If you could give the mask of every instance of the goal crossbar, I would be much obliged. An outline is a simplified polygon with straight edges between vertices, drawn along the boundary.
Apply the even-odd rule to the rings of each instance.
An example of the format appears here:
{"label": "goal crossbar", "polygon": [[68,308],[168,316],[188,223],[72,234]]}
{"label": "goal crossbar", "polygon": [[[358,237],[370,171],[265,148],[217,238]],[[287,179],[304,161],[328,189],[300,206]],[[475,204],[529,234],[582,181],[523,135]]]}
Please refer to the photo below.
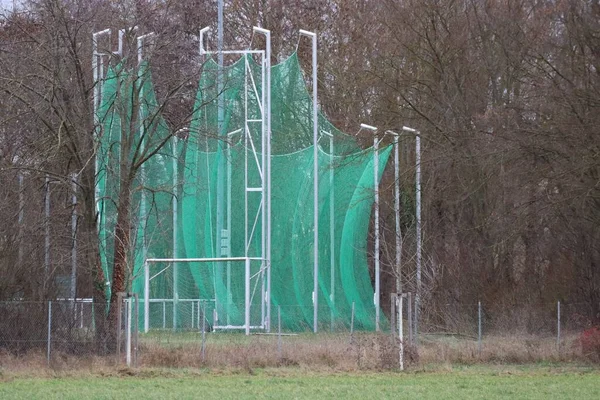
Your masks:
{"label": "goal crossbar", "polygon": [[245,268],[245,324],[242,326],[245,331],[246,335],[250,335],[250,329],[253,328],[250,324],[250,283],[251,277],[250,272],[250,265],[251,261],[260,261],[264,263],[266,260],[259,257],[217,257],[215,258],[149,258],[145,260],[144,265],[144,332],[149,332],[149,320],[150,312],[149,308],[150,302],[150,272],[149,265],[152,263],[159,263],[163,262],[172,263],[181,263],[179,262],[194,263],[227,262],[227,261],[238,262],[244,262]]}

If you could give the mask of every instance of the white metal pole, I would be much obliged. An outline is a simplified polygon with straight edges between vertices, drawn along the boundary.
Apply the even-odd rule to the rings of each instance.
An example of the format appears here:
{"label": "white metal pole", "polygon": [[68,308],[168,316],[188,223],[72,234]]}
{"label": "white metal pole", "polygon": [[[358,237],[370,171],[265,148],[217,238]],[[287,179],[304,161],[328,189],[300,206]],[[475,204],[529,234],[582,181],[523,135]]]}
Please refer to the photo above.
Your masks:
{"label": "white metal pole", "polygon": [[330,281],[331,323],[330,330],[334,331],[335,307],[335,205],[334,176],[334,138],[331,133],[329,138],[330,144],[330,164],[329,168],[330,204]]}
{"label": "white metal pole", "polygon": [[126,336],[126,360],[127,366],[131,366],[132,353],[131,351],[132,339],[131,335],[132,331],[132,298],[130,297],[126,299],[127,305],[127,313]]}
{"label": "white metal pole", "polygon": [[396,278],[396,293],[402,293],[401,258],[402,235],[400,221],[400,181],[399,171],[400,167],[399,152],[399,138],[397,134],[394,137],[394,173],[395,177],[394,194],[394,203],[395,225],[395,244]]}
{"label": "white metal pole", "polygon": [[561,304],[559,300],[557,303],[557,350],[560,355],[560,346],[561,328]]}
{"label": "white metal pole", "polygon": [[245,334],[248,335],[250,334],[250,259],[246,257],[245,264]]}
{"label": "white metal pole", "polygon": [[22,266],[24,250],[24,202],[24,194],[23,175],[21,171],[19,171],[18,179],[19,185],[19,209],[18,213],[19,235],[18,263],[19,268],[23,267]]}
{"label": "white metal pole", "polygon": [[266,127],[266,168],[263,166],[263,174],[266,179],[266,196],[263,191],[263,200],[266,204],[266,230],[266,246],[265,253],[267,272],[266,297],[266,308],[265,327],[267,332],[270,332],[271,318],[271,227],[271,165],[271,31],[263,28],[254,27],[252,31],[260,33],[265,35],[266,47],[265,62],[263,68],[265,72],[265,83],[263,93],[266,93],[266,105],[263,100],[263,123]]}
{"label": "white metal pole", "polygon": [[374,259],[375,267],[375,325],[376,331],[380,331],[380,243],[379,220],[379,185],[378,181],[379,173],[379,146],[377,133],[375,130],[374,143],[374,193],[375,211],[374,209],[375,241]]}
{"label": "white metal pole", "polygon": [[[173,188],[172,207],[172,222],[173,226],[172,239],[173,240],[172,249],[173,258],[178,258],[178,177],[178,171],[177,136],[173,136],[172,149]],[[179,297],[178,292],[178,263],[174,261],[172,265],[173,271],[173,329],[177,330],[178,310],[178,301]]]}
{"label": "white metal pole", "polygon": [[71,273],[70,292],[70,296],[73,300],[76,298],[77,288],[76,290],[77,282],[77,214],[77,174],[73,172],[72,177],[72,204],[71,227],[72,240],[71,259]]}
{"label": "white metal pole", "polygon": [[[400,370],[404,370],[404,346],[403,339],[404,341],[403,334],[403,294],[398,294],[399,305],[398,308],[398,319],[399,323],[398,328],[398,334],[400,342],[399,343],[399,356]],[[392,326],[392,331],[394,328]]]}
{"label": "white metal pole", "polygon": [[[140,173],[142,185],[140,200],[140,219],[139,223],[142,224],[142,258],[145,263],[147,278],[145,275],[146,283],[145,281],[146,287],[144,307],[145,315],[145,331],[147,332],[149,328],[149,298],[150,294],[149,277],[149,268],[147,264],[147,248],[145,234],[146,210],[146,202],[145,185],[146,179],[145,170],[145,166],[143,163],[140,168]],[[142,153],[145,152],[145,125],[143,122],[143,77],[140,76],[140,87],[138,100],[139,104],[139,115],[138,113],[141,141],[141,149]],[[137,37],[138,69],[140,69],[143,58],[143,51],[144,39],[154,36],[153,32],[148,34]]]}
{"label": "white metal pole", "polygon": [[[149,317],[150,295],[150,278],[149,265],[148,261],[144,258],[144,332],[148,334],[149,328]],[[164,307],[164,300],[163,302],[163,309]]]}
{"label": "white metal pole", "polygon": [[51,341],[52,319],[52,302],[48,300],[48,314],[47,335],[47,361],[48,365],[50,364],[51,346]]}
{"label": "white metal pole", "polygon": [[300,30],[300,34],[312,38],[312,60],[313,102],[313,155],[314,159],[313,166],[313,180],[314,186],[313,207],[314,219],[313,223],[314,227],[313,246],[314,270],[313,304],[314,308],[313,317],[313,330],[315,334],[318,330],[318,289],[319,267],[318,260],[319,252],[318,243],[319,235],[318,231],[319,225],[319,219],[318,215],[319,209],[319,205],[318,201],[319,197],[318,160],[318,109],[317,76],[317,38],[316,33],[303,30]]}
{"label": "white metal pole", "polygon": [[372,131],[374,136],[374,140],[373,144],[374,150],[374,191],[375,213],[374,219],[375,229],[375,256],[374,260],[375,268],[375,291],[374,295],[375,315],[375,319],[376,331],[379,331],[380,311],[380,292],[379,285],[380,287],[379,256],[379,200],[378,177],[379,174],[378,169],[378,159],[379,155],[378,150],[378,144],[377,127],[361,123],[360,129],[366,129]]}
{"label": "white metal pole", "polygon": [[[98,109],[100,104],[102,92],[101,83],[101,78],[103,75],[103,55],[98,50],[98,39],[102,36],[107,35],[110,37],[111,29],[105,29],[105,30],[93,33],[92,36],[92,58],[93,80],[94,87],[93,92],[93,106],[94,136],[96,140],[98,140],[99,128],[99,122]],[[100,205],[99,200],[100,196],[98,184],[95,184],[95,197],[96,213],[100,212]],[[95,177],[97,177],[99,172],[99,161],[96,154],[95,161]]]}
{"label": "white metal pole", "polygon": [[417,283],[415,305],[415,334],[416,342],[418,343],[420,312],[421,290],[422,239],[421,203],[421,159],[420,136],[420,132],[416,131],[416,136],[416,225],[416,235],[417,245],[416,264]]}
{"label": "white metal pole", "polygon": [[417,283],[415,299],[414,324],[415,343],[418,343],[419,321],[421,293],[421,275],[422,253],[422,236],[421,213],[421,157],[420,136],[420,132],[417,130],[409,127],[403,126],[401,130],[411,133],[415,135],[415,168],[416,172],[415,173],[416,217],[416,277]]}
{"label": "white metal pole", "polygon": [[44,289],[46,289],[47,281],[50,268],[50,225],[49,221],[50,217],[50,178],[46,174],[45,185],[45,235],[44,258]]}
{"label": "white metal pole", "polygon": [[[217,16],[217,53],[218,59],[217,82],[217,133],[218,139],[217,144],[218,148],[216,200],[216,220],[215,245],[214,254],[218,257],[222,256],[221,251],[222,232],[224,224],[225,192],[225,182],[226,166],[224,157],[227,146],[224,129],[224,75],[223,70],[224,60],[223,51],[223,17],[224,7],[223,0],[217,0],[218,9]],[[223,264],[220,262],[216,262],[216,274],[221,281],[223,278]],[[228,299],[222,299],[226,302]],[[215,299],[217,297],[215,292]]]}

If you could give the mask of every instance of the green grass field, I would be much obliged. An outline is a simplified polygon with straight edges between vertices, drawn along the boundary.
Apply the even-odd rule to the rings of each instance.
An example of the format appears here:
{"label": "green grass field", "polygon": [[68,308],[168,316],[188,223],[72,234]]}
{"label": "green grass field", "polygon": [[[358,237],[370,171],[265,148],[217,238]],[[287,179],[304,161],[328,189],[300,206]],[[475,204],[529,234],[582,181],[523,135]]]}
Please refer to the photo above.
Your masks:
{"label": "green grass field", "polygon": [[0,381],[0,399],[138,399],[190,399],[199,398],[234,399],[309,398],[375,399],[382,398],[457,399],[600,399],[600,370],[591,368],[557,367],[492,367],[488,366],[402,373],[316,372],[296,368],[286,369],[205,371],[199,370],[127,370],[109,373],[105,376],[94,372],[88,376],[82,373],[50,378],[13,376],[3,375]]}

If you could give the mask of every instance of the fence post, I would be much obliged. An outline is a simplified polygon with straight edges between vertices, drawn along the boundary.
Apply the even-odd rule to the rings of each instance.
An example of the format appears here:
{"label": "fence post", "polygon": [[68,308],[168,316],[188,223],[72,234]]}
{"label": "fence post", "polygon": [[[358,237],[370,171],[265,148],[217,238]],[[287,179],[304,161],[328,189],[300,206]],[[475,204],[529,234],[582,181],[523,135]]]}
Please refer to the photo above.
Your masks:
{"label": "fence post", "polygon": [[481,301],[478,301],[478,349],[479,355],[481,358],[482,348],[482,314],[481,316],[482,310],[481,305]]}
{"label": "fence post", "polygon": [[117,340],[117,345],[116,358],[117,366],[120,362],[121,342],[122,319],[122,303],[123,293],[119,292],[117,295],[117,332],[116,336]]}
{"label": "fence post", "polygon": [[[397,298],[399,302],[398,309],[398,325],[399,347],[399,358],[400,370],[403,371],[404,369],[404,347],[403,338],[404,340],[403,333],[403,297],[401,293]],[[395,326],[393,326],[391,331],[395,331]]]}
{"label": "fence post", "polygon": [[560,356],[560,345],[561,327],[561,305],[559,300],[557,303],[557,351]]}
{"label": "fence post", "polygon": [[132,297],[128,297],[126,300],[127,307],[126,310],[126,364],[129,368],[131,366],[132,358]]}
{"label": "fence post", "polygon": [[48,314],[47,335],[47,362],[48,366],[50,365],[51,347],[51,338],[52,316],[52,302],[48,300]]}
{"label": "fence post", "polygon": [[282,346],[281,327],[281,307],[279,304],[278,309],[278,349],[279,357],[281,360],[282,356]]}
{"label": "fence post", "polygon": [[201,310],[200,312],[201,306],[201,302],[199,299],[197,302],[197,327],[199,330],[200,326],[200,322]]}
{"label": "fence post", "polygon": [[353,343],[353,335],[354,325],[355,307],[355,302],[352,302],[351,316],[350,335],[350,342]]}
{"label": "fence post", "polygon": [[204,363],[205,357],[205,345],[206,319],[206,302],[203,302],[202,323],[202,332],[201,353],[201,358]]}
{"label": "fence post", "polygon": [[134,367],[138,367],[138,359],[139,337],[139,296],[136,292],[134,295],[135,302],[134,315],[134,328],[133,345],[134,349],[133,358],[133,363]]}
{"label": "fence post", "polygon": [[407,301],[407,306],[408,324],[409,344],[413,346],[413,322],[412,315],[413,317],[412,310],[412,293],[410,292],[406,295],[408,296]]}
{"label": "fence post", "polygon": [[396,305],[398,297],[396,297],[400,294],[395,293],[391,293],[390,298],[390,319],[391,333],[393,338],[395,338],[396,334]]}

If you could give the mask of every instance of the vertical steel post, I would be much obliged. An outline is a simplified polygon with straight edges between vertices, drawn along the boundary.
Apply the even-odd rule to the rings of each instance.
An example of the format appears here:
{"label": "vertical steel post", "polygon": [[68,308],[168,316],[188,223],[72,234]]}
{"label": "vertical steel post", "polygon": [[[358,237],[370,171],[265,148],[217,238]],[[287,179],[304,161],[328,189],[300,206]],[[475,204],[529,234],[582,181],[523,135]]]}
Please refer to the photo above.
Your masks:
{"label": "vertical steel post", "polygon": [[331,132],[329,137],[330,149],[329,183],[330,189],[329,188],[330,197],[329,195],[330,207],[329,212],[330,214],[330,303],[331,323],[330,330],[332,333],[334,329],[335,309],[335,201],[334,178],[334,138]]}
{"label": "vertical steel post", "polygon": [[250,259],[246,257],[245,262],[245,334],[248,335],[250,334]]}
{"label": "vertical steel post", "polygon": [[353,300],[351,310],[351,315],[350,334],[350,341],[352,344],[353,340],[354,322],[355,312],[355,303]]}
{"label": "vertical steel post", "polygon": [[281,327],[281,307],[279,304],[278,309],[278,351],[279,357],[281,360],[282,356],[282,346]]}
{"label": "vertical steel post", "polygon": [[265,222],[266,237],[265,252],[264,256],[267,270],[266,299],[266,308],[265,327],[267,332],[270,332],[271,318],[271,236],[272,232],[271,209],[271,132],[271,31],[263,28],[254,27],[252,31],[264,34],[266,42],[266,51],[263,68],[265,79],[263,93],[266,93],[266,97],[263,102],[263,123],[266,129],[264,133],[266,145],[266,166],[263,166],[263,177],[266,181],[266,196],[263,191],[263,199],[265,206],[266,215]]}
{"label": "vertical steel post", "polygon": [[561,328],[561,304],[559,300],[557,303],[557,350],[560,354],[560,346]]}
{"label": "vertical steel post", "polygon": [[395,225],[395,250],[396,272],[396,293],[401,294],[402,292],[401,262],[402,240],[402,235],[400,221],[400,181],[399,171],[400,167],[399,150],[399,135],[394,135],[394,176],[395,180],[394,185],[394,203]]}
{"label": "vertical steel post", "polygon": [[205,337],[206,329],[206,302],[203,302],[202,321],[202,331],[201,352],[201,358],[203,362],[205,359],[205,347],[206,335]]}
{"label": "vertical steel post", "polygon": [[[179,195],[178,188],[178,162],[177,145],[178,143],[177,136],[173,136],[172,149],[172,156],[173,180],[172,182],[173,186],[172,209],[172,222],[173,226],[172,239],[173,240],[172,249],[173,258],[178,258],[178,199]],[[173,278],[172,282],[173,286],[173,330],[177,330],[178,314],[178,301],[179,297],[178,292],[178,263],[174,261],[172,265],[173,271]]]}
{"label": "vertical steel post", "polygon": [[413,327],[414,329],[413,320],[413,316],[412,303],[413,301],[412,296],[412,292],[407,293],[407,317],[408,329],[409,341],[410,345],[413,345]]}
{"label": "vertical steel post", "polygon": [[422,232],[421,209],[421,157],[420,136],[420,132],[417,132],[416,137],[416,198],[416,239],[417,243],[416,266],[416,275],[417,283],[415,303],[415,340],[418,345],[419,326],[420,318],[421,287],[422,249]]}
{"label": "vertical steel post", "polygon": [[[150,309],[149,311],[150,305],[150,279],[149,264],[147,260],[148,259],[144,259],[144,333],[148,333],[149,329]],[[163,303],[163,309],[164,307],[164,301]]]}
{"label": "vertical steel post", "polygon": [[481,358],[482,348],[482,314],[481,301],[478,301],[478,349],[479,355]]}
{"label": "vertical steel post", "polygon": [[[404,347],[403,324],[403,295],[399,293],[398,298],[399,303],[398,308],[398,326],[399,348],[399,358],[400,370],[404,370]],[[392,330],[394,330],[396,326],[392,326]]]}
{"label": "vertical steel post", "polygon": [[[93,33],[92,36],[92,59],[93,81],[93,105],[94,139],[98,140],[99,130],[99,121],[98,110],[102,96],[102,89],[100,83],[103,79],[103,55],[98,50],[98,40],[101,36],[108,35],[110,39],[111,29],[105,29],[105,30]],[[99,188],[96,182],[95,187],[95,200],[96,212],[99,213],[101,209],[100,206],[100,199]],[[95,156],[95,174],[96,180],[99,173],[99,162],[97,154]]]}
{"label": "vertical steel post", "polygon": [[319,224],[319,189],[318,166],[318,99],[317,76],[317,38],[316,33],[303,30],[299,30],[300,35],[309,36],[312,40],[312,76],[313,128],[313,215],[313,258],[314,266],[313,305],[313,331],[315,334],[318,330],[318,290],[319,266],[318,262],[319,250],[318,244],[319,234],[318,230]]}
{"label": "vertical steel post", "polygon": [[133,363],[134,367],[137,367],[138,356],[139,340],[139,295],[135,292],[133,298],[135,302],[134,314],[133,337]]}
{"label": "vertical steel post", "polygon": [[52,318],[52,302],[48,300],[48,314],[47,335],[47,362],[49,366],[50,364],[51,348],[51,340]]}
{"label": "vertical steel post", "polygon": [[18,214],[19,236],[18,263],[19,268],[23,267],[22,266],[24,250],[23,243],[24,245],[24,203],[25,205],[24,196],[23,174],[20,170],[18,175],[19,191],[19,209]]}
{"label": "vertical steel post", "polygon": [[128,297],[126,300],[126,359],[126,363],[128,367],[131,366],[132,358],[132,297]]}
{"label": "vertical steel post", "polygon": [[[145,124],[143,120],[143,97],[144,99],[143,83],[145,78],[140,74],[141,70],[141,66],[143,59],[143,50],[144,40],[153,36],[153,32],[145,35],[139,36],[137,38],[138,76],[140,83],[140,89],[138,95],[139,109],[138,114],[141,143],[141,150],[142,155],[145,151]],[[140,173],[142,184],[140,200],[140,206],[139,215],[140,219],[139,223],[142,227],[142,258],[145,262],[147,258],[146,232],[145,228],[146,218],[146,200],[145,185],[146,181],[145,166],[143,163],[140,167]],[[147,295],[144,307],[145,307],[145,318],[149,318],[149,279],[148,277]],[[146,313],[146,307],[148,307],[148,313]],[[145,330],[147,329],[145,325]]]}
{"label": "vertical steel post", "polygon": [[70,292],[70,296],[73,300],[76,298],[77,288],[77,235],[77,176],[74,172],[72,175],[72,203],[71,226],[72,243],[71,256],[71,273]]}
{"label": "vertical steel post", "polygon": [[[217,54],[218,58],[217,81],[217,115],[218,157],[216,197],[216,219],[215,246],[214,253],[217,257],[221,257],[221,248],[222,232],[224,224],[224,208],[225,184],[224,180],[226,171],[226,166],[224,154],[227,147],[226,138],[226,133],[224,130],[224,108],[225,104],[224,100],[223,45],[223,19],[224,7],[223,0],[217,0],[217,4],[218,8],[217,13]],[[218,279],[222,279],[223,267],[223,263],[219,261],[215,263]]]}
{"label": "vertical steel post", "polygon": [[374,252],[375,268],[375,325],[376,331],[380,331],[380,238],[379,215],[379,185],[378,181],[379,173],[379,143],[377,133],[375,130],[374,139],[374,198],[375,208],[374,212],[375,238],[375,248]]}
{"label": "vertical steel post", "polygon": [[398,296],[400,296],[396,293],[391,293],[390,298],[390,324],[392,337],[395,337],[396,333],[397,323],[397,318],[396,320],[397,314],[397,308]]}
{"label": "vertical steel post", "polygon": [[319,230],[319,181],[318,170],[319,166],[318,159],[318,111],[317,78],[317,36],[313,33],[312,40],[312,63],[313,85],[313,133],[314,181],[314,240],[313,244],[314,248],[314,308],[313,325],[315,334],[318,330],[318,299],[319,263],[318,259],[319,255],[319,249],[318,245],[319,235],[318,228]]}
{"label": "vertical steel post", "polygon": [[47,283],[49,275],[50,267],[50,221],[49,223],[50,215],[50,179],[48,175],[46,175],[45,182],[45,235],[44,258],[44,292],[47,288]]}

